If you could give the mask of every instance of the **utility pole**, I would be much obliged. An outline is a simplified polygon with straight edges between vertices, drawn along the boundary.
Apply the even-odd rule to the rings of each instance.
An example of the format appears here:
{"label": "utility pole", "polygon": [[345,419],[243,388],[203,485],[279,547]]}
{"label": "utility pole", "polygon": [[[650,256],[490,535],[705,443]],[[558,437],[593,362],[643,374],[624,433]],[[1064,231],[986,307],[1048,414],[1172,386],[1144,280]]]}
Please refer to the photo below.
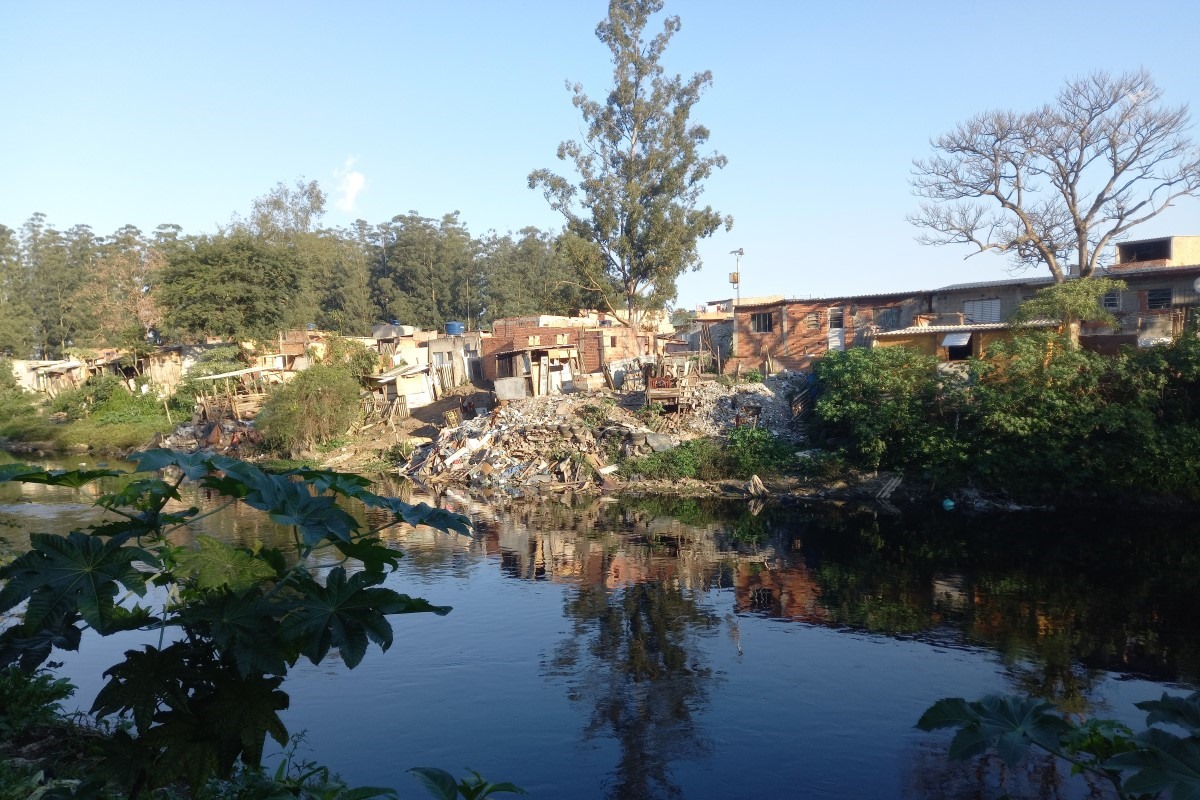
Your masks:
{"label": "utility pole", "polygon": [[744,248],[739,248],[729,252],[735,256],[735,271],[730,274],[730,283],[734,286],[736,293],[735,307],[740,304],[740,260],[744,253]]}

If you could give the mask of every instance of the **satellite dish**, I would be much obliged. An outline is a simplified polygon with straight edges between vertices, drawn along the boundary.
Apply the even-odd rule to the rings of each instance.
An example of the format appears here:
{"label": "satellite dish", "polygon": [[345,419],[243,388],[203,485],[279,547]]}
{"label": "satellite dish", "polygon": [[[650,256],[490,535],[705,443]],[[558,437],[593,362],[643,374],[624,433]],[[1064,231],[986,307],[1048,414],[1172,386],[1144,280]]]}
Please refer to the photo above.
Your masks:
{"label": "satellite dish", "polygon": [[1200,276],[1194,280],[1193,287],[1196,292],[1200,294]]}

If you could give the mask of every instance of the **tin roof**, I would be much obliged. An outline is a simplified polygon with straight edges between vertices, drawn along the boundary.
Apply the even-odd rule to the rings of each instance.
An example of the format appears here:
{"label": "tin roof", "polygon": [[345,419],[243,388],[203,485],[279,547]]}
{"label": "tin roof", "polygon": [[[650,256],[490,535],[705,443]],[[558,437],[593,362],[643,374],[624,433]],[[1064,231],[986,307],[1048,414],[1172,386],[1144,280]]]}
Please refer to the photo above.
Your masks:
{"label": "tin roof", "polygon": [[1050,284],[1054,282],[1053,276],[1037,276],[987,281],[971,282],[948,285],[932,290],[936,293],[982,288],[987,288],[1005,286],[1015,286],[1033,284]]}
{"label": "tin roof", "polygon": [[1016,326],[1006,322],[988,323],[970,323],[947,325],[912,326],[901,329],[875,333],[876,338],[901,336],[932,333],[978,332],[1007,329],[1015,327],[1036,327],[1040,328],[1055,327],[1061,324],[1053,320],[1034,320]]}

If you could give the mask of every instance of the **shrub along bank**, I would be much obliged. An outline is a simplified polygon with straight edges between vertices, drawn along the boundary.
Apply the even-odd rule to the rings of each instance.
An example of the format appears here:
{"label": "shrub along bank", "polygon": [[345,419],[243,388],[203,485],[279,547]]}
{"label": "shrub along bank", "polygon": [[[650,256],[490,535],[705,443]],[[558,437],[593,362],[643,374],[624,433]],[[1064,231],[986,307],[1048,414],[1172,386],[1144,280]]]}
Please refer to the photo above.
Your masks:
{"label": "shrub along bank", "polygon": [[1125,351],[1113,358],[1076,348],[1065,336],[1026,332],[994,347],[986,359],[970,359],[961,374],[940,369],[933,358],[905,348],[854,349],[825,355],[815,368],[821,393],[816,405],[818,434],[830,445],[840,448],[852,463],[868,469],[887,468],[923,475],[939,485],[973,486],[1029,498],[1061,497],[1065,495],[1150,496],[1200,500],[1200,338],[1192,331],[1170,344]]}

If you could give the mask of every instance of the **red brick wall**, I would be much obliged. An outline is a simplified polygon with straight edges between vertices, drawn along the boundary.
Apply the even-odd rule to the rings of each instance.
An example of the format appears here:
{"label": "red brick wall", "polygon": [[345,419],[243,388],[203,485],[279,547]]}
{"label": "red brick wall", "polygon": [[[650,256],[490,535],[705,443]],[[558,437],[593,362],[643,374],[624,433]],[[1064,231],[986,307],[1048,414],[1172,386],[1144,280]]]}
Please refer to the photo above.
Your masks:
{"label": "red brick wall", "polygon": [[[801,302],[781,303],[768,306],[738,308],[735,314],[736,340],[732,358],[727,362],[726,371],[732,371],[740,364],[743,369],[760,369],[768,352],[777,368],[806,369],[818,357],[828,350],[830,308],[842,307],[843,311],[843,327],[846,347],[865,344],[869,327],[875,325],[878,314],[884,309],[900,308],[899,328],[911,324],[910,312],[904,300],[874,302],[870,305],[851,302]],[[764,333],[754,332],[754,314],[771,314],[772,330]],[[809,314],[817,314],[816,327],[810,327]]]}

